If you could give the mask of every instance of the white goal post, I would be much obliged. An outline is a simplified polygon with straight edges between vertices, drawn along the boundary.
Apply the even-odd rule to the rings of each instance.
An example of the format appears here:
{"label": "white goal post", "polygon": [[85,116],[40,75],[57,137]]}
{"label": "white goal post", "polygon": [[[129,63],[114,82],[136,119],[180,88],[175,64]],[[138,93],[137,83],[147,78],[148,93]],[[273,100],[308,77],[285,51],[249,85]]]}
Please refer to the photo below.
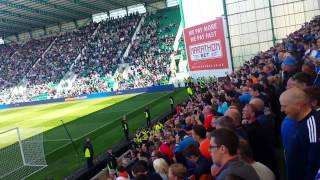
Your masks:
{"label": "white goal post", "polygon": [[8,179],[12,180],[19,179],[24,179],[46,167],[47,165],[45,157],[44,149],[43,144],[43,132],[30,137],[31,132],[35,129],[25,129],[13,128],[0,132],[0,179]]}

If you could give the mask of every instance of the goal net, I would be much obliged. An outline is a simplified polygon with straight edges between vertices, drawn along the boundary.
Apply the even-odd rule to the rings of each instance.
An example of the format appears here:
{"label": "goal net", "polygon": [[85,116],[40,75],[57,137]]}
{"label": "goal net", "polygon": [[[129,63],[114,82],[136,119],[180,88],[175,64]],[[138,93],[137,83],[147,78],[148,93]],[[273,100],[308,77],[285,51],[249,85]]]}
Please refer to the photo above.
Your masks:
{"label": "goal net", "polygon": [[30,137],[30,132],[35,130],[29,130],[14,128],[1,132],[0,133],[0,179],[8,179],[12,180],[19,179],[24,179],[46,167],[47,165],[45,158],[44,150],[43,145],[43,134],[41,133]]}

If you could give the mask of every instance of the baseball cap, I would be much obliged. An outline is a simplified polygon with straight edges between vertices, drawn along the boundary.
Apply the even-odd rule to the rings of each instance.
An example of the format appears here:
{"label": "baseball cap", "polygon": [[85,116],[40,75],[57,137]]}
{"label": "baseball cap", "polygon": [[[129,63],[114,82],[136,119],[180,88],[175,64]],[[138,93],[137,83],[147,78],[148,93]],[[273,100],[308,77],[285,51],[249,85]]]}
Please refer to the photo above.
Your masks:
{"label": "baseball cap", "polygon": [[283,62],[284,65],[293,65],[297,64],[297,61],[295,60],[296,59],[291,56],[288,56]]}

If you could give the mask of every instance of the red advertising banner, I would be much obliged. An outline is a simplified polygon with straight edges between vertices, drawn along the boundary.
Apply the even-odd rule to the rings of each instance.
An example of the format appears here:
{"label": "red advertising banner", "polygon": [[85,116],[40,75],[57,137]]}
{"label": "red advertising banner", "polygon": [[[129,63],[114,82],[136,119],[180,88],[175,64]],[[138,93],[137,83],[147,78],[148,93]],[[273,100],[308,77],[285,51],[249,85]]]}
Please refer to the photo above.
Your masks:
{"label": "red advertising banner", "polygon": [[191,71],[205,70],[218,69],[227,69],[228,67],[227,53],[225,44],[225,40],[223,24],[223,20],[224,19],[220,18],[215,19],[215,20],[195,26],[194,27],[186,28],[184,31],[185,41],[188,59],[189,66]]}

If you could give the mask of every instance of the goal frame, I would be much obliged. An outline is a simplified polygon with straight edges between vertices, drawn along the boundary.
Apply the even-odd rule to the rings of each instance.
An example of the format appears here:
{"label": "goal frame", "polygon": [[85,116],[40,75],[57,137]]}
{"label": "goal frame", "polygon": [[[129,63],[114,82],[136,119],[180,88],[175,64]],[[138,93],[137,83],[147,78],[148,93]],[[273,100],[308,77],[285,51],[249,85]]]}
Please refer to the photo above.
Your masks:
{"label": "goal frame", "polygon": [[[16,127],[14,128],[8,129],[0,132],[0,136],[2,134],[8,133],[12,131],[15,131],[17,136],[17,141],[19,142],[15,142],[19,144],[19,148],[21,155],[23,164],[15,169],[9,172],[4,174],[0,174],[0,179],[5,177],[15,172],[20,170],[21,169],[26,166],[33,167],[40,167],[40,168],[32,172],[31,172],[27,175],[20,179],[25,179],[36,173],[40,171],[48,166],[46,162],[46,165],[34,165],[26,163],[25,154],[23,149],[23,145],[22,143],[23,139],[21,137],[20,128]],[[35,136],[37,136],[36,134]],[[43,143],[43,141],[41,142]],[[43,146],[43,144],[41,145]],[[6,148],[5,146],[4,148]]]}

